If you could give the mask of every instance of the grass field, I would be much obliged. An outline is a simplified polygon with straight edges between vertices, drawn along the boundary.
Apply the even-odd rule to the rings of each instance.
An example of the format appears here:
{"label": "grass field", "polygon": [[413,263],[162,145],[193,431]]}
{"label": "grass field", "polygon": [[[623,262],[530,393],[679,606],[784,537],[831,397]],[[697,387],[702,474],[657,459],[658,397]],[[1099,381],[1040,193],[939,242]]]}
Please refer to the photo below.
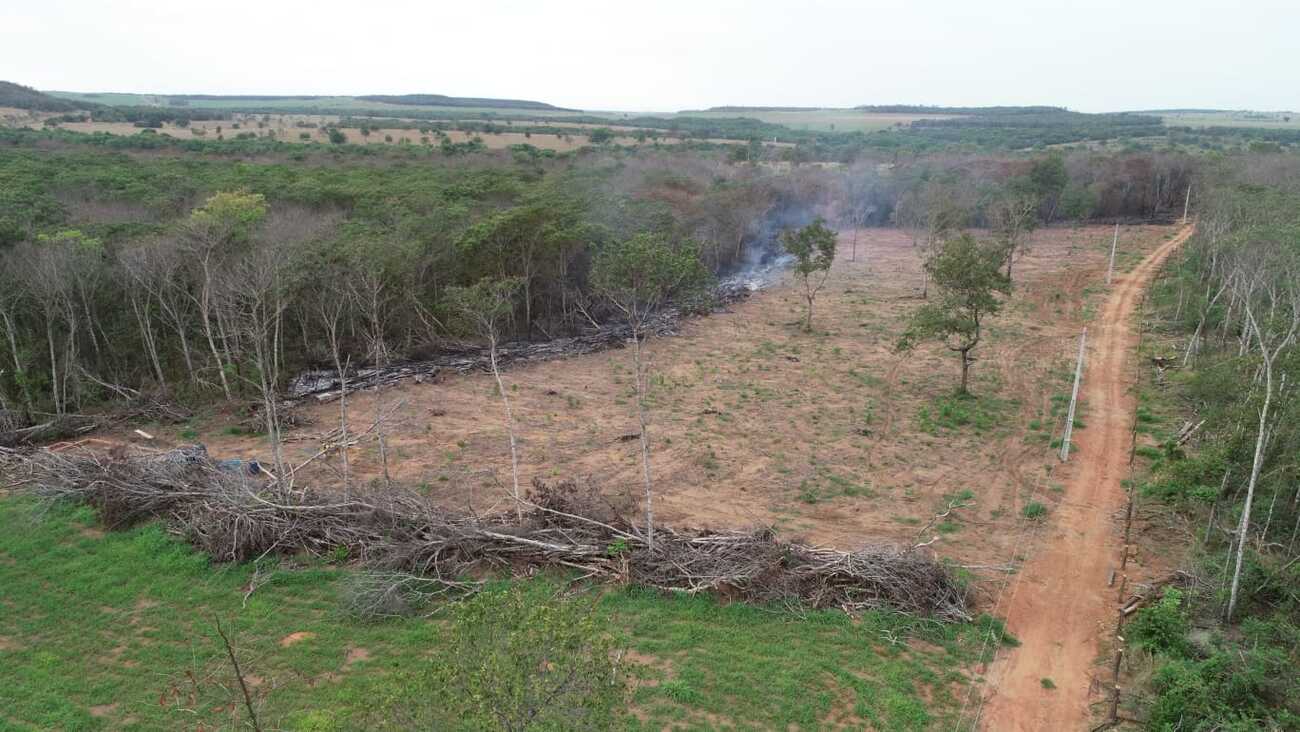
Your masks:
{"label": "grass field", "polygon": [[[0,499],[0,697],[0,728],[17,730],[186,729],[238,728],[243,710],[214,628],[217,617],[230,631],[266,728],[321,731],[371,728],[383,723],[374,699],[403,695],[392,679],[437,657],[444,642],[444,623],[432,618],[363,623],[343,614],[339,600],[349,570],[314,560],[263,565],[259,572],[270,580],[246,598],[254,566],[215,566],[153,524],[117,534],[94,529],[89,509],[57,508],[45,514],[24,499]],[[967,669],[997,644],[984,642],[1001,631],[991,622],[946,627],[878,612],[854,620],[838,612],[799,613],[625,589],[585,592],[624,654],[630,699],[625,725],[629,729],[702,729],[722,726],[775,729],[839,728],[889,730],[952,729],[968,687]],[[557,579],[530,580],[529,590],[551,592]]]}
{"label": "grass field", "polygon": [[1284,129],[1300,129],[1300,114],[1288,112],[1238,112],[1232,111],[1198,112],[1157,112],[1167,126],[1255,128]]}
{"label": "grass field", "polygon": [[927,115],[866,112],[850,109],[821,109],[802,111],[689,111],[678,113],[682,116],[713,118],[746,117],[799,130],[851,132],[860,131],[869,132],[907,124],[920,119],[942,119],[951,118],[955,115]]}

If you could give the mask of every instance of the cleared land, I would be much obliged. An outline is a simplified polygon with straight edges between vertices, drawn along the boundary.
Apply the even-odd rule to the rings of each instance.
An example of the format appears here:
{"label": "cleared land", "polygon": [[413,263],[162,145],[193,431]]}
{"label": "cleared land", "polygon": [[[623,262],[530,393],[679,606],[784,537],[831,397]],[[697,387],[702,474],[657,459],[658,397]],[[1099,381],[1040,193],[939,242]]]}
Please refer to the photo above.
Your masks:
{"label": "cleared land", "polygon": [[[1095,307],[1111,233],[1107,227],[1039,231],[1031,254],[1017,264],[1018,293],[991,327],[974,373],[976,400],[955,399],[956,359],[940,345],[899,356],[893,348],[909,313],[920,304],[919,256],[905,233],[894,230],[860,231],[858,261],[848,260],[851,234],[841,236],[842,254],[818,303],[814,335],[800,333],[798,293],[784,281],[723,313],[685,323],[680,336],[655,340],[647,347],[655,370],[650,397],[658,517],[680,525],[728,527],[772,524],[787,536],[847,548],[874,542],[912,543],[937,537],[933,550],[975,565],[1006,562],[1030,494],[1051,506],[1063,499],[1047,445],[1060,434],[1075,337]],[[635,439],[630,354],[614,351],[518,368],[505,375],[517,413],[523,481],[572,478],[593,483],[606,493],[637,493],[640,467]],[[504,499],[502,485],[509,482],[509,451],[492,377],[469,373],[349,398],[351,429],[365,428],[383,411],[396,410],[386,429],[391,479],[420,489],[446,505],[484,510]],[[203,441],[214,456],[267,459],[265,440],[232,428],[236,415],[213,415],[184,427],[159,427],[155,433],[170,442]],[[336,403],[302,408],[310,425],[289,433],[288,455],[299,462],[319,451],[321,440],[338,425]],[[1166,227],[1131,227],[1121,235],[1121,264],[1152,248],[1169,233]],[[377,447],[368,444],[350,451],[353,476],[361,482],[382,481],[383,467]],[[336,485],[339,465],[316,461],[304,480]],[[960,507],[941,520],[933,520],[953,503]]]}
{"label": "cleared land", "polygon": [[[970,569],[987,601],[1009,574],[983,571],[1032,557],[1071,498],[1047,446],[1059,432],[1074,339],[1099,302],[1110,228],[1088,227],[1037,232],[1032,253],[1016,264],[1017,293],[990,330],[976,369],[977,400],[955,400],[956,361],[939,345],[899,357],[892,346],[919,297],[919,256],[904,231],[860,230],[857,262],[849,261],[852,233],[841,235],[841,255],[819,300],[813,335],[800,332],[798,292],[784,280],[724,313],[686,322],[680,336],[653,340],[648,349],[656,369],[651,398],[659,517],[667,523],[734,527],[773,522],[782,533],[844,547],[877,542],[915,543],[937,537],[930,549]],[[351,729],[371,724],[375,700],[400,692],[393,675],[419,668],[440,648],[444,625],[435,619],[359,624],[338,611],[347,571],[317,560],[216,567],[151,526],[109,535],[91,527],[88,510],[58,511],[38,519],[21,500],[0,500],[0,662],[16,671],[6,687],[17,701],[0,712],[0,722],[21,729],[232,724],[240,705],[214,633],[214,614],[232,628],[267,724],[290,729]],[[951,729],[972,723],[981,669],[1002,638],[993,623],[938,627],[879,612],[854,620],[837,613],[800,614],[614,588],[586,595],[626,651],[624,667],[632,686],[631,728],[792,728]],[[505,374],[520,421],[525,477],[589,479],[610,492],[636,491],[639,468],[634,444],[629,354],[617,351],[521,367]],[[449,505],[502,506],[510,459],[490,376],[472,373],[351,397],[354,430],[395,407],[387,438],[392,478]],[[231,429],[239,414],[216,414],[182,427],[147,427],[158,443],[201,441],[218,457],[266,457],[265,440]],[[314,453],[337,419],[337,403],[303,409],[313,423],[291,432],[288,453],[299,461]],[[1169,237],[1171,227],[1131,227],[1122,231],[1120,269],[1127,269]],[[368,445],[352,452],[353,469],[360,480],[381,481],[380,455]],[[338,465],[318,463],[301,480],[336,482]],[[1045,521],[1021,516],[1031,498],[1048,506]],[[558,580],[544,577],[528,584],[545,592]],[[1085,403],[1079,427],[1092,416]]]}
{"label": "cleared land", "polygon": [[[282,142],[330,142],[324,126],[338,126],[340,119],[337,115],[270,115],[260,128],[257,121],[264,115],[248,115],[240,119],[195,121],[184,127],[167,122],[153,132],[181,139],[234,139],[241,134],[253,134],[259,137],[271,135]],[[468,132],[448,129],[443,133],[454,143],[465,143],[477,138],[489,149],[503,149],[522,144],[560,152],[572,151],[590,144],[588,133],[600,125],[582,124],[563,124],[558,126],[574,128],[572,133],[561,134],[513,132],[507,126],[500,132]],[[347,137],[347,142],[356,144],[438,144],[438,138],[415,129],[369,127],[369,134],[363,134],[359,127],[338,127]],[[104,133],[127,136],[145,133],[144,129],[127,122],[88,122],[62,122],[58,128],[81,133]],[[0,125],[12,127],[45,128],[44,120],[57,115],[16,109],[0,108]],[[655,139],[641,140],[629,133],[612,137],[610,143],[625,146],[654,145]],[[674,142],[675,138],[661,130],[646,130],[664,142]],[[702,141],[720,144],[739,144],[737,140],[713,138]],[[623,126],[609,126],[616,132],[631,132],[642,128]],[[768,143],[780,147],[790,147],[792,142]],[[433,125],[426,121],[410,120],[414,124]],[[316,125],[312,127],[299,127],[299,122]]]}
{"label": "cleared land", "polygon": [[1281,129],[1300,129],[1300,114],[1289,112],[1266,113],[1262,112],[1235,112],[1231,111],[1211,112],[1155,112],[1170,126],[1210,127],[1262,128]]}

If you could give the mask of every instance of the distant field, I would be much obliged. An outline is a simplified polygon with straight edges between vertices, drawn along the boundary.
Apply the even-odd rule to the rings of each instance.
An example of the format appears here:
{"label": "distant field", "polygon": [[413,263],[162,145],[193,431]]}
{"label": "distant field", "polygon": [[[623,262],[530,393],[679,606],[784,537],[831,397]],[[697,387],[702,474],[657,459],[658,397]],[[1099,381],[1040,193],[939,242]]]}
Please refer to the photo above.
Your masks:
{"label": "distant field", "polygon": [[[762,111],[754,110],[724,111],[636,112],[600,110],[565,111],[506,108],[402,105],[368,101],[348,96],[336,96],[311,99],[279,99],[257,100],[239,99],[191,100],[182,108],[245,111],[250,109],[267,110],[293,110],[314,109],[337,114],[377,114],[403,118],[417,112],[475,115],[495,115],[519,119],[558,120],[581,116],[607,117],[613,122],[632,117],[645,116],[665,118],[690,117],[713,119],[745,117],[798,130],[821,131],[876,131],[922,119],[950,118],[956,115],[906,114],[870,112],[848,109],[822,109],[802,111]],[[107,93],[91,94],[68,92],[47,92],[52,96],[82,102],[116,105],[151,106],[178,108],[169,103],[170,97],[165,95]]]}
{"label": "distant field", "polygon": [[[193,121],[187,128],[167,122],[155,132],[180,139],[234,139],[241,134],[253,133],[259,137],[271,136],[283,142],[329,142],[324,126],[337,126],[340,121],[339,115],[270,115],[270,119],[259,128],[255,119]],[[528,133],[505,130],[497,133],[479,133],[451,130],[444,131],[453,143],[464,143],[478,137],[488,149],[504,149],[513,145],[528,144],[541,149],[562,152],[572,151],[590,144],[588,134],[599,125],[573,123],[554,125],[574,130],[567,134]],[[338,127],[347,137],[349,144],[438,144],[437,136],[427,135],[416,129],[372,127],[369,135],[363,135],[359,127]],[[66,122],[59,125],[61,129],[84,133],[105,133],[124,136],[140,135],[144,130],[128,122]],[[0,126],[40,128],[51,113],[30,113],[26,110],[0,108]],[[654,141],[641,141],[629,134],[621,134],[611,139],[612,144],[626,146],[651,145]],[[633,131],[639,128],[616,125],[609,125],[616,133]],[[712,138],[705,141],[720,144],[736,144],[735,140]],[[318,125],[313,128],[297,127],[298,121]],[[791,143],[779,142],[776,147],[788,147]],[[665,142],[672,143],[672,138],[660,138]]]}
{"label": "distant field", "polygon": [[1265,113],[1256,112],[1210,111],[1196,111],[1192,112],[1157,112],[1167,126],[1214,127],[1260,128],[1277,129],[1300,129],[1300,114],[1287,112]]}
{"label": "distant field", "polygon": [[349,96],[320,97],[312,99],[271,99],[261,100],[239,99],[213,99],[191,100],[183,106],[169,104],[169,95],[130,94],[114,93],[92,94],[53,91],[46,93],[56,97],[82,102],[119,106],[155,106],[178,109],[218,109],[238,111],[251,109],[290,110],[313,108],[334,112],[359,114],[369,111],[400,117],[418,111],[472,114],[494,114],[543,118],[559,118],[584,115],[618,116],[616,112],[599,112],[533,109],[392,104],[363,100]]}
{"label": "distant field", "polygon": [[804,111],[694,111],[677,113],[682,116],[710,118],[724,118],[747,117],[773,124],[779,124],[798,130],[851,132],[858,131],[874,131],[907,124],[920,119],[948,119],[959,115],[941,115],[885,113],[870,112],[848,109],[820,109]]}

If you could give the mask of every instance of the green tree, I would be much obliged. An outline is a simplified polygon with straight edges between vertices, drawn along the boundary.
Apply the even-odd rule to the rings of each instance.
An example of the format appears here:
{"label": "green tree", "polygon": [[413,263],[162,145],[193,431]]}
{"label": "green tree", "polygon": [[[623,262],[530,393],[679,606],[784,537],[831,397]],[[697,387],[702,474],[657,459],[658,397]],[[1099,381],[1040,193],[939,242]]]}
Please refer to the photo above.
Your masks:
{"label": "green tree", "polygon": [[329,142],[333,144],[345,144],[348,140],[346,134],[341,130],[337,128],[329,128],[327,131]]}
{"label": "green tree", "polygon": [[[265,218],[268,208],[264,195],[245,191],[217,192],[205,201],[203,206],[193,211],[183,227],[183,235],[192,261],[197,268],[198,292],[192,295],[198,310],[205,338],[216,365],[226,400],[232,397],[226,365],[234,366],[234,359],[224,333],[221,338],[223,348],[218,349],[215,306],[219,260],[227,257],[230,251],[246,244],[256,226]],[[223,362],[222,350],[227,357]]]}
{"label": "green tree", "polygon": [[615,137],[614,131],[606,127],[600,127],[592,130],[588,135],[590,143],[599,145],[608,143],[613,141]]}
{"label": "green tree", "polygon": [[1063,157],[1058,154],[1053,154],[1034,162],[1029,173],[1029,186],[1039,199],[1044,220],[1051,222],[1054,218],[1063,192],[1069,181],[1069,177]]}
{"label": "green tree", "polygon": [[517,276],[498,280],[485,278],[470,286],[449,288],[447,294],[449,304],[462,325],[487,341],[489,345],[489,362],[504,406],[511,458],[514,500],[518,520],[523,521],[519,473],[517,442],[509,393],[503,382],[497,358],[502,327],[513,315],[516,297],[523,287],[523,280]]}
{"label": "green tree", "polygon": [[780,239],[785,250],[795,258],[794,272],[801,282],[806,303],[806,310],[803,328],[804,332],[811,332],[814,302],[816,296],[825,284],[836,253],[837,238],[835,232],[825,226],[823,220],[819,218],[801,229],[784,231]]}
{"label": "green tree", "polygon": [[959,393],[968,395],[969,371],[973,359],[971,352],[981,341],[983,320],[999,312],[1001,305],[998,294],[1010,294],[1011,283],[1002,272],[1003,252],[1000,246],[984,244],[967,234],[945,241],[940,249],[924,264],[939,293],[938,300],[922,307],[913,315],[908,328],[898,343],[898,351],[909,351],[921,340],[940,340],[951,350],[960,354],[962,371]]}
{"label": "green tree", "polygon": [[644,233],[606,245],[598,252],[594,260],[590,276],[591,287],[621,313],[630,328],[633,341],[637,413],[643,468],[647,544],[653,549],[653,497],[645,400],[647,387],[646,368],[643,356],[643,341],[654,314],[673,297],[690,297],[706,290],[711,280],[698,255],[698,246],[692,241],[674,243],[662,235]]}

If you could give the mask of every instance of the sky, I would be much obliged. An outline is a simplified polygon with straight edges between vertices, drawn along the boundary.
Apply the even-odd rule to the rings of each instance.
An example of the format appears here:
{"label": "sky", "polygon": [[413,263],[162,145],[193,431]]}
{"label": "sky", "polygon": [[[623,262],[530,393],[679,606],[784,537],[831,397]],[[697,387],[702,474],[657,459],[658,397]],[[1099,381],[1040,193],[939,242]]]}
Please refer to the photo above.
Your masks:
{"label": "sky", "polygon": [[1049,104],[1089,112],[1188,107],[1270,110],[1300,109],[1300,0],[1101,0],[1073,2],[1023,0],[856,2],[754,0],[750,2],[477,0],[299,1],[0,0],[0,78],[45,90],[160,93],[357,95],[415,93],[528,99],[588,110],[671,111],[729,105],[846,107],[862,104],[1006,105]]}

